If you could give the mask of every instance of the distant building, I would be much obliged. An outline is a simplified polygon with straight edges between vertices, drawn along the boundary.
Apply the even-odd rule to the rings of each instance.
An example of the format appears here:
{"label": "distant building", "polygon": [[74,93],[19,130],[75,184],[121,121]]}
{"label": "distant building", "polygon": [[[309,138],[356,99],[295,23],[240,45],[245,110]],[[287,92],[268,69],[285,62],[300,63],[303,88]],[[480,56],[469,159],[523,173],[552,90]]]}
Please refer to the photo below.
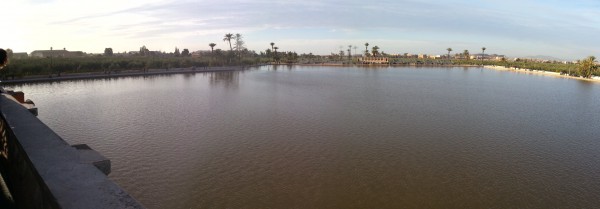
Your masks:
{"label": "distant building", "polygon": [[33,57],[43,58],[50,57],[82,57],[86,54],[81,51],[67,51],[67,50],[63,48],[62,50],[36,50],[32,52],[30,56]]}
{"label": "distant building", "polygon": [[359,59],[359,63],[364,64],[389,64],[389,59],[386,57],[362,57],[360,58]]}
{"label": "distant building", "polygon": [[480,59],[487,60],[494,60],[499,61],[506,57],[505,55],[501,55],[493,54],[490,55],[486,54],[475,54],[470,56],[471,60],[472,59],[482,60]]}
{"label": "distant building", "polygon": [[191,57],[201,57],[203,53],[199,51],[195,51],[191,53]]}
{"label": "distant building", "polygon": [[492,54],[490,58],[494,60],[499,61],[503,59],[506,59],[506,56],[504,55],[498,55],[494,54],[493,56]]}
{"label": "distant building", "polygon": [[405,58],[418,58],[418,55],[414,54],[405,54]]}

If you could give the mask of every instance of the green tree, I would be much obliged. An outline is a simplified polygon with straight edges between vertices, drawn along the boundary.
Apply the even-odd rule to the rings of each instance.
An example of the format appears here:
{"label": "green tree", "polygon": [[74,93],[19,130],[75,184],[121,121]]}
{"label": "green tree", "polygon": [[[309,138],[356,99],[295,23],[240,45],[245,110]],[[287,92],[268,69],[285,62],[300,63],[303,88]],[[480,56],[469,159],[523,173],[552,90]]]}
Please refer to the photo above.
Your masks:
{"label": "green tree", "polygon": [[279,57],[277,51],[279,48],[278,47],[274,47],[274,58],[277,64],[279,61]]}
{"label": "green tree", "polygon": [[176,47],[174,52],[174,56],[179,57],[181,55],[180,50]]}
{"label": "green tree", "polygon": [[214,50],[214,56],[217,58],[222,59],[224,57],[224,53],[221,49],[218,49]]}
{"label": "green tree", "polygon": [[463,55],[465,58],[465,59],[469,60],[470,58],[470,54],[468,50],[464,50]]}
{"label": "green tree", "polygon": [[365,46],[365,55],[368,56],[369,54],[368,48],[369,44],[368,42],[364,44]]}
{"label": "green tree", "polygon": [[11,59],[13,55],[13,50],[9,48],[8,48],[4,51],[6,51],[8,59]]}
{"label": "green tree", "polygon": [[594,56],[590,56],[581,61],[579,63],[578,69],[581,75],[585,78],[591,78],[591,77],[593,74],[598,68],[598,67],[595,62],[596,58]]}
{"label": "green tree", "polygon": [[274,51],[274,47],[275,43],[273,42],[270,43],[271,47],[271,51]]}
{"label": "green tree", "polygon": [[268,57],[272,57],[272,50],[267,48],[268,49],[266,49],[264,54]]}
{"label": "green tree", "polygon": [[111,48],[105,48],[104,53],[105,56],[113,56],[113,49]]}
{"label": "green tree", "polygon": [[189,50],[187,49],[183,49],[182,54],[181,52],[182,57],[186,57],[190,56]]}
{"label": "green tree", "polygon": [[448,59],[450,59],[450,52],[453,51],[452,48],[448,48],[446,49],[448,52]]}
{"label": "green tree", "polygon": [[148,56],[150,53],[149,49],[146,49],[148,48],[144,45],[145,46],[140,47],[140,52],[138,53],[142,56]]}

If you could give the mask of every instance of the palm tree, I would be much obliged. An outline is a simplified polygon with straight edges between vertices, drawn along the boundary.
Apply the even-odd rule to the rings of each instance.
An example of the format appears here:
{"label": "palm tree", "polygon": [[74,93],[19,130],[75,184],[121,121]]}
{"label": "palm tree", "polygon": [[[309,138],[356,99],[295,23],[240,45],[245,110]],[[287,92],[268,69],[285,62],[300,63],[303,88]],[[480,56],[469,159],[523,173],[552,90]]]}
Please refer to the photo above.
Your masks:
{"label": "palm tree", "polygon": [[365,43],[365,54],[368,54],[369,53],[368,50],[369,43],[367,43],[369,42]]}
{"label": "palm tree", "polygon": [[[270,44],[271,46],[271,50],[269,54],[267,54],[273,58],[273,61],[275,61],[275,56],[276,56],[275,52],[277,48],[278,50],[278,47],[274,47],[275,43],[271,42]],[[267,50],[268,52],[268,49]]]}
{"label": "palm tree", "polygon": [[351,53],[352,49],[352,45],[348,45],[349,49],[348,47],[348,56],[351,60],[352,54]]}
{"label": "palm tree", "polygon": [[278,62],[277,49],[280,49],[277,47],[272,48],[274,49],[274,57],[276,61],[276,64]]}
{"label": "palm tree", "polygon": [[377,46],[374,46],[372,49],[372,55],[374,56],[378,56],[379,54],[378,49],[381,49]]}
{"label": "palm tree", "polygon": [[452,48],[447,48],[448,54],[448,59],[450,59],[450,52],[453,51]]}
{"label": "palm tree", "polygon": [[229,33],[228,33],[226,34],[225,35],[223,41],[225,41],[229,42],[230,50],[231,52],[232,50],[231,40],[233,39],[233,34]]}
{"label": "palm tree", "polygon": [[357,46],[353,46],[354,52],[355,55],[356,53]]}
{"label": "palm tree", "polygon": [[217,45],[214,43],[209,43],[209,45],[211,48],[211,54],[212,58],[210,59],[209,60],[209,66],[212,66],[212,59],[214,59],[214,47]]}
{"label": "palm tree", "polygon": [[591,78],[591,77],[593,74],[598,68],[595,63],[596,58],[594,56],[590,56],[585,59],[579,62],[578,70],[584,78]]}
{"label": "palm tree", "polygon": [[486,47],[482,47],[482,56],[481,60],[482,58],[482,64],[484,59]]}
{"label": "palm tree", "polygon": [[210,43],[209,45],[211,48],[211,54],[214,54],[214,47],[217,45],[214,43]]}
{"label": "palm tree", "polygon": [[465,59],[469,60],[467,59],[470,59],[470,54],[468,50],[464,50],[463,55],[465,58]]}

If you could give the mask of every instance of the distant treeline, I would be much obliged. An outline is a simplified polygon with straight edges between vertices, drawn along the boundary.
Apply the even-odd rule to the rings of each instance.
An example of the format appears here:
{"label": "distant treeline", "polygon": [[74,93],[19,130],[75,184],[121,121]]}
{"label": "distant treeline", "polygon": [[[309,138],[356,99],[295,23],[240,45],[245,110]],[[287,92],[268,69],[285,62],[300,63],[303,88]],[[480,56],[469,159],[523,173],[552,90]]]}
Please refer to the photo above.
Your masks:
{"label": "distant treeline", "polygon": [[[526,60],[506,61],[508,60],[486,60],[464,59],[454,59],[450,60],[446,59],[428,59],[406,58],[392,58],[389,63],[393,64],[434,65],[462,65],[460,66],[471,65],[475,66],[482,65],[492,65],[524,69],[556,72],[573,76],[583,76],[583,74],[580,70],[579,64],[575,63],[549,62],[538,62]],[[600,76],[600,71],[597,70],[591,73],[596,76]]]}
{"label": "distant treeline", "polygon": [[[43,75],[58,76],[62,74],[85,73],[117,73],[128,70],[145,71],[149,69],[162,69],[219,66],[253,65],[262,63],[303,64],[336,63],[353,64],[358,63],[358,58],[350,58],[339,56],[318,56],[310,54],[297,55],[293,52],[280,52],[274,53],[269,51],[258,54],[252,53],[242,57],[229,55],[225,52],[215,50],[215,53],[208,53],[201,57],[181,56],[177,57],[169,56],[99,56],[70,58],[58,57],[14,59],[10,60],[10,64],[0,71],[0,77],[4,79]],[[580,70],[580,64],[564,63],[555,62],[547,63],[536,62],[524,60],[510,61],[503,60],[499,61],[486,60],[436,59],[398,58],[390,58],[390,64],[431,65],[443,65],[447,66],[458,65],[492,65],[525,69],[557,72],[574,76],[582,76],[586,73]],[[600,70],[594,70],[591,75],[600,76]]]}
{"label": "distant treeline", "polygon": [[10,64],[0,71],[0,76],[3,78],[14,77],[19,78],[29,76],[41,75],[58,76],[62,74],[83,73],[116,73],[126,70],[133,70],[144,71],[150,69],[161,69],[180,68],[235,65],[251,65],[268,61],[258,57],[252,58],[241,58],[230,61],[221,57],[141,57],[137,56],[125,57],[95,56],[93,57],[88,57],[66,58],[62,57],[46,58],[37,58],[15,59],[10,60]]}
{"label": "distant treeline", "polygon": [[311,54],[304,54],[300,56],[294,52],[262,52],[259,54],[252,52],[248,52],[236,54],[230,51],[214,50],[214,52],[206,52],[197,57],[189,56],[175,56],[167,54],[160,55],[132,56],[122,56],[102,55],[83,57],[59,57],[31,58],[10,59],[10,63],[0,73],[0,78],[20,78],[30,76],[38,76],[42,75],[55,76],[61,76],[62,74],[85,73],[117,73],[128,70],[145,71],[149,69],[159,69],[182,68],[198,67],[221,66],[245,66],[266,63],[270,63],[289,64],[298,63],[300,58],[315,60],[321,59]]}

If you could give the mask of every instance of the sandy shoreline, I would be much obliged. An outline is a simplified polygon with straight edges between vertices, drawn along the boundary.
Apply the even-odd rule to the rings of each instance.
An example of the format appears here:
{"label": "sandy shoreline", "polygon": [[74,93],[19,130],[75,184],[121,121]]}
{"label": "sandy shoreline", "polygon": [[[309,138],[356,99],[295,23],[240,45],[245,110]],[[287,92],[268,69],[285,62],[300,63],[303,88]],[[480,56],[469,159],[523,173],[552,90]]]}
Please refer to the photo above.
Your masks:
{"label": "sandy shoreline", "polygon": [[532,70],[520,68],[509,68],[502,66],[495,66],[487,65],[483,67],[485,68],[504,71],[510,71],[518,73],[530,74],[541,75],[550,76],[560,78],[564,78],[581,80],[593,82],[599,82],[600,84],[600,77],[596,76],[594,76],[590,79],[565,75],[561,75],[560,73],[547,71]]}
{"label": "sandy shoreline", "polygon": [[122,77],[143,76],[159,75],[178,74],[192,73],[209,72],[234,71],[247,69],[254,66],[230,66],[226,67],[206,67],[186,68],[176,68],[167,70],[165,69],[150,69],[146,72],[138,70],[132,71],[125,71],[118,73],[112,73],[108,74],[100,73],[87,73],[69,74],[65,74],[59,77],[36,76],[28,77],[20,79],[8,80],[2,80],[0,84],[16,84],[27,83],[46,82],[53,81],[76,80],[93,79]]}
{"label": "sandy shoreline", "polygon": [[[320,63],[318,64],[292,64],[290,65],[303,66],[329,66],[350,67],[356,66],[363,67],[368,67],[372,66],[377,67],[430,67],[478,67],[478,65],[454,65],[426,64],[413,64],[415,63],[407,64],[351,64],[329,63]],[[288,65],[286,64],[276,64],[279,65]]]}

